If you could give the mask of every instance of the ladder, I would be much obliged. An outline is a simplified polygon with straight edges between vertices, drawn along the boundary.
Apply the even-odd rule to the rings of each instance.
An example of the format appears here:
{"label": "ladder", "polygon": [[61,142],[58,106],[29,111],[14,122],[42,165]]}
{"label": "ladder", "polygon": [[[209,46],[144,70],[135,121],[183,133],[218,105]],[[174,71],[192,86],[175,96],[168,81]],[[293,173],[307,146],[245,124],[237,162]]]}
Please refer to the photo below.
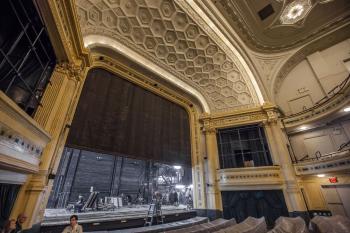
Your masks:
{"label": "ladder", "polygon": [[144,226],[151,226],[153,223],[155,218],[155,222],[158,224],[162,224],[163,222],[163,218],[161,209],[161,205],[159,204],[150,204],[147,215],[146,217]]}

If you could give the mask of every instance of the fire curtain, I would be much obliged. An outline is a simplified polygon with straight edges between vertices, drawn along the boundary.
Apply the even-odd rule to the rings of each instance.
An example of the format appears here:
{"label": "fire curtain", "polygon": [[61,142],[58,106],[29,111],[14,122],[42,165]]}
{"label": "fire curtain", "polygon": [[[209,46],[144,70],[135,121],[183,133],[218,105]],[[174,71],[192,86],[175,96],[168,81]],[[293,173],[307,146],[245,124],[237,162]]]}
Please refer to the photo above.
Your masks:
{"label": "fire curtain", "polygon": [[88,73],[75,114],[67,141],[67,146],[82,149],[109,154],[114,154],[121,155],[133,158],[158,161],[166,163],[176,164],[191,165],[190,130],[188,114],[185,109],[176,104],[122,78],[103,69],[93,69]]}

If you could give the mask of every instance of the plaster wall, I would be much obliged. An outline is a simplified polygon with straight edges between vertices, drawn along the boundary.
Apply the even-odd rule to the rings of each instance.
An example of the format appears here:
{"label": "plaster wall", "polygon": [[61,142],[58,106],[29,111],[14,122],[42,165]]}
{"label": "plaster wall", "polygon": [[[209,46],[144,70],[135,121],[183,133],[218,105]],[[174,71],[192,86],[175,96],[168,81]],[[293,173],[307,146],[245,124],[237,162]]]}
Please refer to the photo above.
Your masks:
{"label": "plaster wall", "polygon": [[349,73],[344,63],[344,60],[350,58],[350,39],[348,39],[324,50],[316,52],[310,55],[296,66],[286,77],[282,84],[280,89],[277,94],[276,102],[287,115],[297,113],[312,106],[317,102],[327,95],[327,93],[343,81]]}
{"label": "plaster wall", "polygon": [[347,119],[328,126],[323,127],[312,130],[301,132],[297,134],[290,135],[290,141],[295,155],[298,160],[302,158],[307,155],[309,155],[309,158],[315,157],[316,151],[320,151],[321,154],[324,154],[332,152],[337,151],[340,146],[350,140],[350,119]]}

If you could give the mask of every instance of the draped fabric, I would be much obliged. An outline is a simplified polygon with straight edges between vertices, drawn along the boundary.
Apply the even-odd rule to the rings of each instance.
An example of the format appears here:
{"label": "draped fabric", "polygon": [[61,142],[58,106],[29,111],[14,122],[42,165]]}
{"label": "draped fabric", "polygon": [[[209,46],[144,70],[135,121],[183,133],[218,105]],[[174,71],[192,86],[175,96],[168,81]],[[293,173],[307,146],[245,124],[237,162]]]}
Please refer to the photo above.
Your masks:
{"label": "draped fabric", "polygon": [[12,208],[17,196],[20,186],[21,185],[9,184],[4,184],[0,183],[0,229],[2,228],[5,221],[9,218]]}
{"label": "draped fabric", "polygon": [[118,76],[102,69],[93,69],[89,73],[85,82],[73,121],[67,141],[67,146],[75,148],[84,149],[109,154],[121,155],[134,158],[157,161],[176,164],[191,165],[190,132],[188,112],[181,107]]}
{"label": "draped fabric", "polygon": [[264,190],[262,191],[222,191],[222,197],[224,218],[227,219],[235,218],[237,222],[241,222],[249,216],[257,218],[264,216],[266,220],[268,226],[273,226],[275,220],[280,216],[288,216],[288,211],[285,202],[282,190]]}

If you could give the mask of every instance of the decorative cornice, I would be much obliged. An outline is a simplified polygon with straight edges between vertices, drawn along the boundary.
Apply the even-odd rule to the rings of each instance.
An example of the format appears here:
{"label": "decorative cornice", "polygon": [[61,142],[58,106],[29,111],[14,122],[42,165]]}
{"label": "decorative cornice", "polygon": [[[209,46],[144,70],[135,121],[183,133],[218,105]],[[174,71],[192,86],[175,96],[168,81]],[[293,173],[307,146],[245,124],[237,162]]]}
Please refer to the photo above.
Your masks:
{"label": "decorative cornice", "polygon": [[265,103],[263,106],[245,110],[240,110],[232,111],[227,113],[207,114],[202,114],[199,119],[203,124],[203,130],[206,131],[213,129],[223,128],[230,127],[247,124],[259,123],[277,121],[278,117],[278,112],[276,106],[270,103]]}
{"label": "decorative cornice", "polygon": [[57,0],[39,0],[37,5],[41,13],[43,19],[48,30],[49,36],[54,48],[58,61],[61,62],[63,61],[76,64],[76,65],[85,67],[90,66],[91,62],[88,50],[84,46],[78,21],[78,17],[76,13],[75,1]]}

